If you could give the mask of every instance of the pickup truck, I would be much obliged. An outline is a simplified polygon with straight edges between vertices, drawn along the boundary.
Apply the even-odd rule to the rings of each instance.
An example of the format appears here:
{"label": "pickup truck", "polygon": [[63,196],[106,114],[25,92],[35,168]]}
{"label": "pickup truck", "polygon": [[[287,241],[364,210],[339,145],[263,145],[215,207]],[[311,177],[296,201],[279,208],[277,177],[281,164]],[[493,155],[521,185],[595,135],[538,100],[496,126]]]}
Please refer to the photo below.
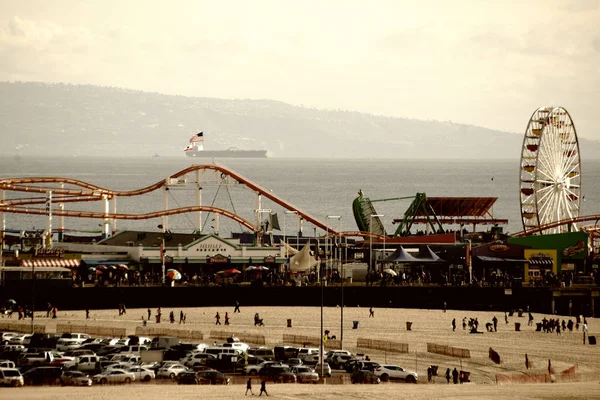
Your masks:
{"label": "pickup truck", "polygon": [[63,369],[68,370],[77,370],[83,372],[91,372],[100,371],[100,363],[101,357],[94,355],[83,355],[81,356],[75,357],[75,359],[71,361],[67,361],[62,364]]}
{"label": "pickup truck", "polygon": [[81,333],[63,333],[57,342],[56,347],[57,351],[67,351],[76,349],[80,347],[85,341],[85,340],[89,339],[89,335]]}
{"label": "pickup truck", "polygon": [[16,366],[14,362],[9,360],[0,360],[0,368],[9,368],[13,369],[17,367]]}
{"label": "pickup truck", "polygon": [[20,367],[25,366],[37,366],[49,364],[54,360],[54,355],[49,351],[42,351],[35,353],[23,353],[18,357],[17,363]]}

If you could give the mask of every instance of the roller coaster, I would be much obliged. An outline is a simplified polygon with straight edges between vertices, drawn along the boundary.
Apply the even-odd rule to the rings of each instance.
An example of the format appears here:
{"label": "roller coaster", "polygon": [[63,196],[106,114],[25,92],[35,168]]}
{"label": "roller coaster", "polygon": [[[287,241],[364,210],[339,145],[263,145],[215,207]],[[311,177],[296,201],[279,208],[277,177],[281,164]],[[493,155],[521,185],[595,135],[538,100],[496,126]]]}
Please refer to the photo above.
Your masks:
{"label": "roller coaster", "polygon": [[[262,197],[267,198],[287,211],[296,215],[300,221],[306,221],[325,231],[330,235],[380,237],[376,233],[360,232],[340,232],[307,213],[236,172],[217,164],[193,165],[151,185],[133,190],[114,190],[101,187],[81,180],[59,177],[34,177],[6,178],[0,180],[0,216],[4,233],[6,229],[5,214],[23,214],[47,216],[50,231],[65,231],[62,221],[59,229],[52,229],[51,216],[95,219],[102,220],[104,235],[109,236],[116,226],[116,220],[144,220],[162,218],[161,228],[165,231],[169,229],[168,216],[180,214],[193,213],[197,215],[196,228],[201,230],[202,222],[202,213],[214,213],[228,218],[253,232],[261,232],[260,212],[262,211]],[[202,187],[207,184],[243,186],[253,192],[256,197],[255,222],[226,209],[202,204]],[[125,213],[117,212],[116,199],[120,197],[134,197],[146,195],[157,191],[163,191],[163,210],[144,213]],[[172,188],[178,188],[190,186],[197,191],[196,204],[182,207],[169,208],[167,193]],[[69,203],[103,202],[103,211],[90,211],[65,208]],[[20,193],[7,198],[6,193]],[[25,194],[38,194],[43,196],[29,196]],[[112,200],[112,212],[109,205]]]}

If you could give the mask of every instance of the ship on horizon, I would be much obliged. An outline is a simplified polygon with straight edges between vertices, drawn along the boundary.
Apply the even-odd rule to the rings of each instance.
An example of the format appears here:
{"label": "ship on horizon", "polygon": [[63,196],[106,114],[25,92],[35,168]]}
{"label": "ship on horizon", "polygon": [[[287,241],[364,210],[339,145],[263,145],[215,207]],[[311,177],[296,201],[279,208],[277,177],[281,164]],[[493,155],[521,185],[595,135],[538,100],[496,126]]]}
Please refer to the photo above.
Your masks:
{"label": "ship on horizon", "polygon": [[267,158],[267,150],[245,150],[234,147],[224,150],[204,150],[204,137],[203,132],[200,132],[190,138],[189,143],[184,150],[187,157],[217,157],[240,158]]}

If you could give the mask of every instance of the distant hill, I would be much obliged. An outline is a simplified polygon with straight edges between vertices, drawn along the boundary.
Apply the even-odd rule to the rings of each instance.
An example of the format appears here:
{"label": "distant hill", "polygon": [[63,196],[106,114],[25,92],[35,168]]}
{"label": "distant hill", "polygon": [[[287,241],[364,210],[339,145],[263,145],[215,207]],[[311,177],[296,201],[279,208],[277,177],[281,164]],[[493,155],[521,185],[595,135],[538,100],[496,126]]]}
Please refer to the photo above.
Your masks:
{"label": "distant hill", "polygon": [[[190,136],[198,131],[205,131],[205,148],[210,149],[225,149],[233,146],[243,149],[266,149],[272,157],[455,159],[519,159],[523,135],[450,122],[427,121],[379,116],[350,111],[309,109],[271,100],[235,100],[167,95],[114,88],[84,85],[0,82],[0,133],[2,140],[0,155],[113,155],[120,156],[131,155],[148,157],[157,153],[164,156],[181,156]],[[597,158],[600,154],[600,142],[579,139],[583,158]]]}

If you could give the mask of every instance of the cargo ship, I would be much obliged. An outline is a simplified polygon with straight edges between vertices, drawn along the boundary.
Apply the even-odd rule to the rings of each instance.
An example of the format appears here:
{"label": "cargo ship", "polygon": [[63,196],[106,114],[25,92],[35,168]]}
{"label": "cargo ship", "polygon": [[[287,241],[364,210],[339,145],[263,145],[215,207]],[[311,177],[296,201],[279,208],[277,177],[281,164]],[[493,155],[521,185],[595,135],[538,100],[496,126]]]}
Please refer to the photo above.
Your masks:
{"label": "cargo ship", "polygon": [[245,150],[232,147],[225,150],[204,150],[204,136],[202,131],[190,138],[189,143],[184,150],[187,157],[215,157],[238,158],[267,158],[267,150]]}

